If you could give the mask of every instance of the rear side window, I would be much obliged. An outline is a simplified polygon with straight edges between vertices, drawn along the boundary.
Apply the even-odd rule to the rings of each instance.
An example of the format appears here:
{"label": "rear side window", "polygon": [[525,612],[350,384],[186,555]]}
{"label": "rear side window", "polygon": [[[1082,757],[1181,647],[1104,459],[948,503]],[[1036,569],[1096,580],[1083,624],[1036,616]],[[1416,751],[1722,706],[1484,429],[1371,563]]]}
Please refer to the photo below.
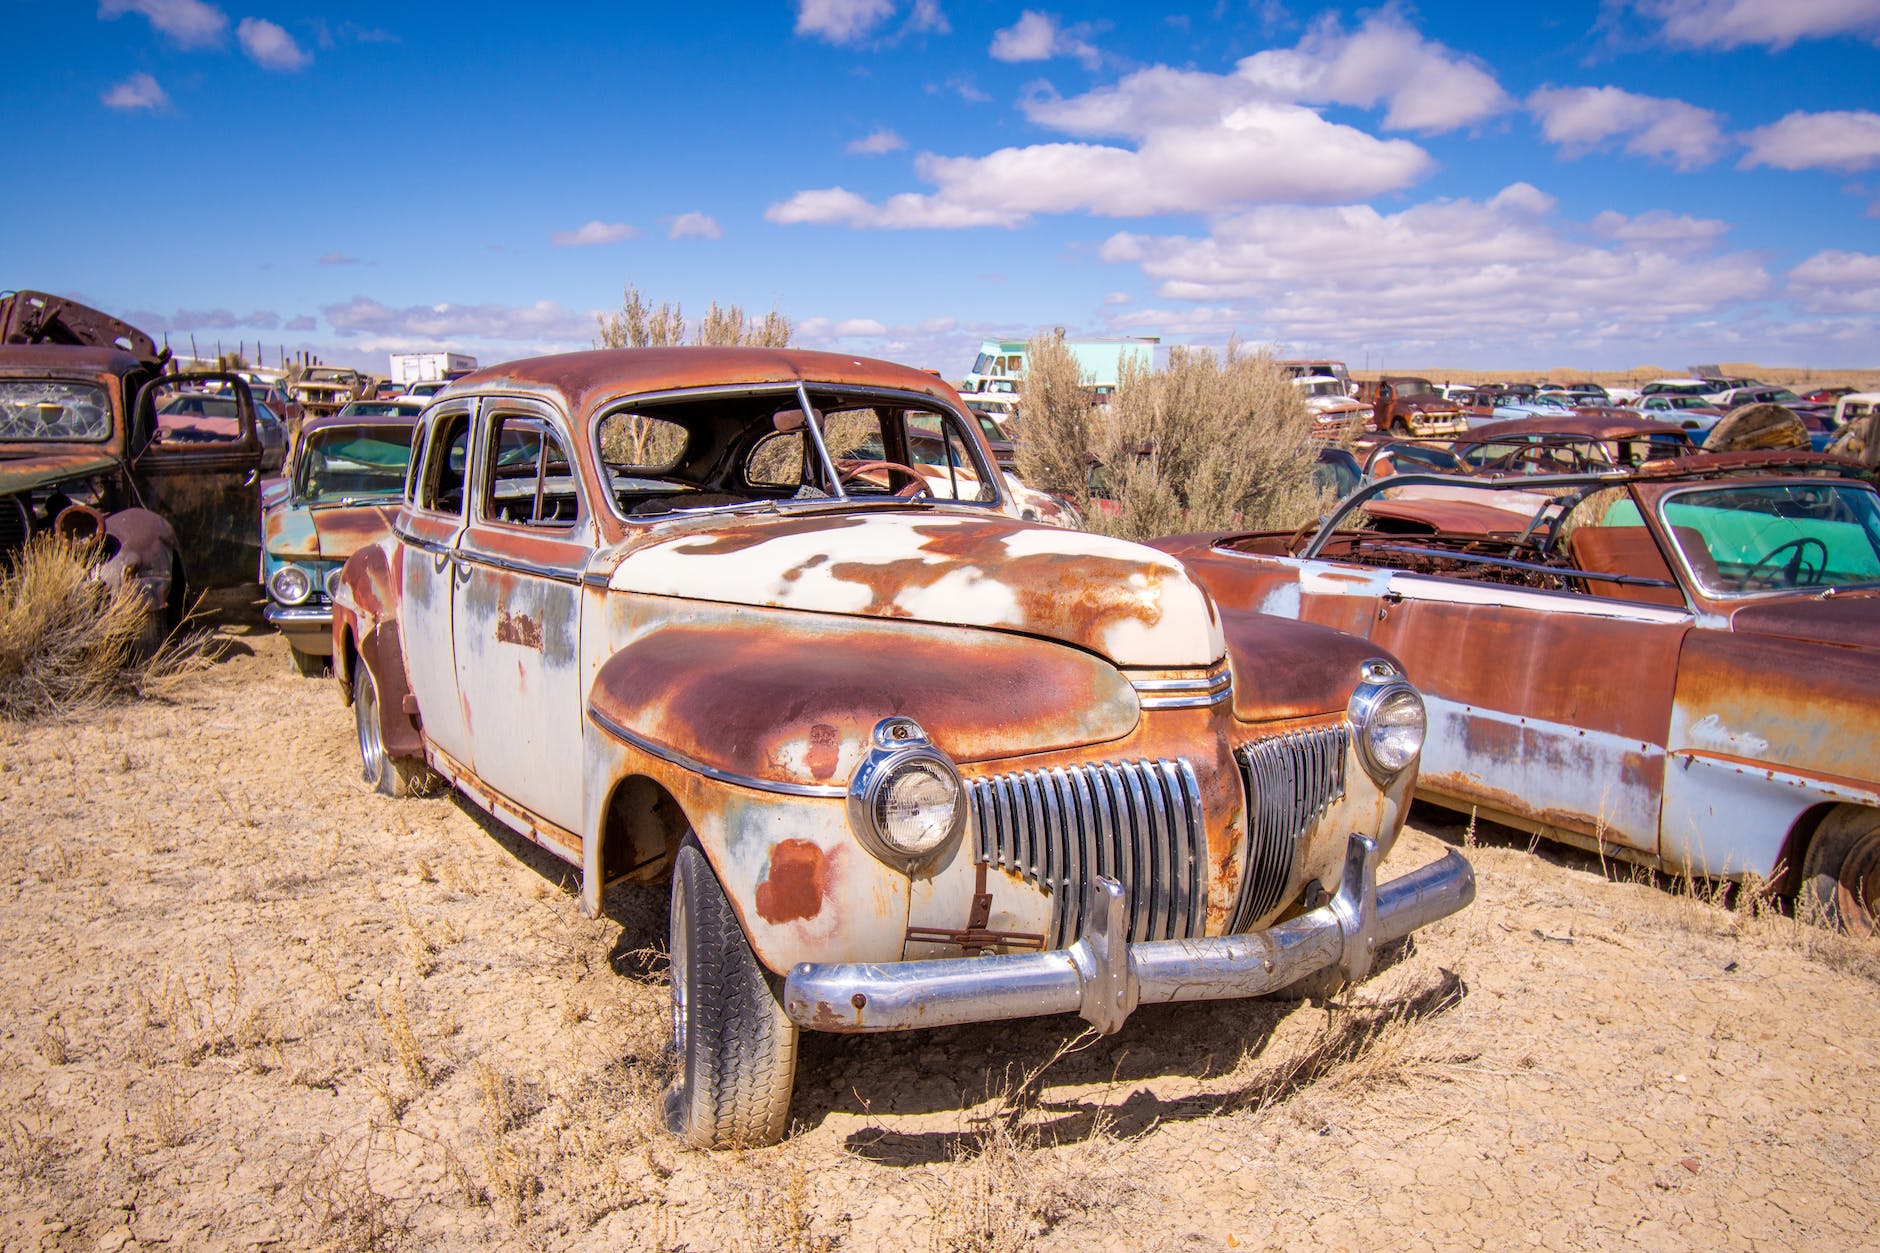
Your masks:
{"label": "rear side window", "polygon": [[423,509],[462,516],[468,467],[471,426],[468,412],[455,412],[446,415],[436,422],[430,439],[424,477],[420,485],[418,505]]}

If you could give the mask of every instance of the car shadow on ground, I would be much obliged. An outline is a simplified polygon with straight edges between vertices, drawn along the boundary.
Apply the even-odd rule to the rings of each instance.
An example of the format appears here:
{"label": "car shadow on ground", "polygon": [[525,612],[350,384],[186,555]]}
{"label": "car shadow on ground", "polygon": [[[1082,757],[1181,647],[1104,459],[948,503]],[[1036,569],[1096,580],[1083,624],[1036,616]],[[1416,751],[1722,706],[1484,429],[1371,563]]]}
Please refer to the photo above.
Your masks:
{"label": "car shadow on ground", "polygon": [[[1365,1052],[1381,1030],[1395,1022],[1427,1020],[1457,1006],[1468,993],[1463,981],[1445,968],[1397,997],[1340,1006],[1324,1014],[1323,1025],[1304,1055],[1275,1068],[1256,1065],[1283,1020],[1296,1013],[1322,1014],[1296,1000],[1276,998],[1142,1007],[1114,1037],[1095,1037],[1070,1015],[867,1038],[805,1033],[800,1042],[794,1121],[814,1126],[836,1112],[866,1117],[962,1110],[990,1101],[990,1109],[973,1116],[962,1113],[953,1129],[905,1133],[880,1124],[845,1137],[848,1150],[885,1166],[918,1166],[948,1161],[996,1122],[1024,1125],[1045,1143],[1073,1143],[1098,1135],[1131,1138],[1163,1123],[1203,1119],[1283,1101],[1333,1068]],[[1147,1085],[1170,1076],[1217,1082],[1192,1095],[1162,1097]],[[1242,1069],[1245,1059],[1255,1060],[1245,1081],[1218,1085],[1220,1077]],[[1049,1099],[1045,1089],[1098,1089],[1062,1099]]]}

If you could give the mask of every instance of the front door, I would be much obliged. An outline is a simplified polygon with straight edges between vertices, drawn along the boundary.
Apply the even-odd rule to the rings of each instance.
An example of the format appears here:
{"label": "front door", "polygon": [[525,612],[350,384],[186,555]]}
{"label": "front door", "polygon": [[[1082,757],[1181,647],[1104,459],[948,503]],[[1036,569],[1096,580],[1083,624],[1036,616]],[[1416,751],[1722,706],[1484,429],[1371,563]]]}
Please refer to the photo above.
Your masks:
{"label": "front door", "polygon": [[469,764],[484,784],[568,832],[582,828],[582,712],[579,637],[582,579],[596,535],[565,441],[547,405],[498,397],[484,402],[470,515],[457,549],[452,633],[458,689],[465,694],[464,715],[475,731]]}
{"label": "front door", "polygon": [[455,403],[432,416],[412,474],[407,506],[395,526],[401,550],[402,585],[399,601],[399,631],[408,681],[417,704],[426,741],[461,763],[469,760],[471,728],[457,680],[452,634],[454,582],[460,577],[457,550],[466,515],[474,408],[468,403]]}
{"label": "front door", "polygon": [[233,587],[252,583],[260,566],[259,477],[263,457],[251,394],[245,381],[225,372],[167,375],[146,385],[134,400],[134,429],[154,433],[135,459],[133,477],[142,504],[168,521],[175,531],[188,585],[196,589]]}

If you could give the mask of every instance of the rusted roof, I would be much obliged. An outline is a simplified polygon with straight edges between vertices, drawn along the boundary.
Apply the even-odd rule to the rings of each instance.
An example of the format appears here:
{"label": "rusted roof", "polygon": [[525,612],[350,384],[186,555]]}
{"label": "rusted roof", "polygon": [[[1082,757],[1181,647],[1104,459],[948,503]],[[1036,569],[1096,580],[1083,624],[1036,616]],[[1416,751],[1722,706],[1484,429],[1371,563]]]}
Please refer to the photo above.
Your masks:
{"label": "rusted roof", "polygon": [[747,347],[664,347],[640,349],[605,349],[518,360],[487,367],[453,382],[450,391],[509,383],[560,390],[575,411],[584,408],[590,396],[694,387],[796,382],[831,383],[918,392],[957,407],[958,395],[941,380],[912,367],[839,353]]}
{"label": "rusted roof", "polygon": [[124,375],[140,368],[151,368],[151,363],[121,349],[42,344],[38,345],[0,345],[0,371],[11,372],[18,371]]}
{"label": "rusted roof", "polygon": [[1659,435],[1686,436],[1685,429],[1679,425],[1649,420],[1630,415],[1578,412],[1563,414],[1545,415],[1486,424],[1472,429],[1469,433],[1471,442],[1484,442],[1512,435],[1556,435],[1600,439],[1641,438]]}

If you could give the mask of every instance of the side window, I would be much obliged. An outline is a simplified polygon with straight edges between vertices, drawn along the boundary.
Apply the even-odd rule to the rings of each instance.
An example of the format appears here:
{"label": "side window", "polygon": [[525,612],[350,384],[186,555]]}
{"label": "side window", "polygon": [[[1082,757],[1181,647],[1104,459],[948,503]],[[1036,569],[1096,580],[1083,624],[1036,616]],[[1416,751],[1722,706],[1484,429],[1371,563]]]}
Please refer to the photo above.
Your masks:
{"label": "side window", "polygon": [[441,417],[433,426],[431,435],[427,441],[427,458],[424,479],[420,487],[419,506],[426,510],[459,515],[463,512],[465,484],[469,458],[471,424],[468,412],[454,412]]}
{"label": "side window", "polygon": [[574,525],[580,514],[580,495],[564,442],[549,424],[535,416],[499,413],[492,419],[486,447],[488,470],[481,512],[483,519],[525,526],[566,528]]}
{"label": "side window", "polygon": [[746,480],[751,486],[782,488],[799,488],[804,481],[803,472],[808,442],[801,431],[774,433],[766,436],[755,445],[748,459],[745,474]]}

